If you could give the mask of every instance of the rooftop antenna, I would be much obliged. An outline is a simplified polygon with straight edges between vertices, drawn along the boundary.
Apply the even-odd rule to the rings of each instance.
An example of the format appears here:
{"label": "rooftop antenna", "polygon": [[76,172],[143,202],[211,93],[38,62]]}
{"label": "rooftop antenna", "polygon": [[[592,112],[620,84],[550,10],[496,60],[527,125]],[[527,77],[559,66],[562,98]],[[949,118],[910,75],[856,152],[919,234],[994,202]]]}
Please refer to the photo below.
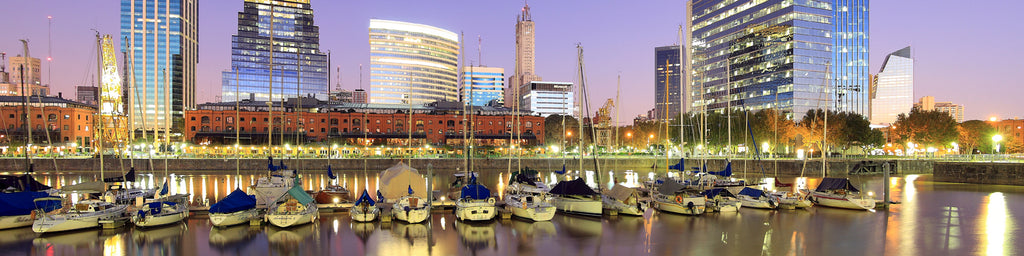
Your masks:
{"label": "rooftop antenna", "polygon": [[482,67],[483,67],[482,54],[482,38],[479,34],[478,37],[478,65]]}
{"label": "rooftop antenna", "polygon": [[53,16],[47,16],[48,22],[48,47],[47,60],[48,64],[47,69],[48,67],[47,74],[47,85],[52,84],[52,28]]}
{"label": "rooftop antenna", "polygon": [[363,65],[361,64],[359,64],[359,89],[363,89],[362,75],[363,75],[362,69]]}
{"label": "rooftop antenna", "polygon": [[6,65],[5,67],[6,59],[6,52],[0,52],[0,72],[5,72],[5,71]]}

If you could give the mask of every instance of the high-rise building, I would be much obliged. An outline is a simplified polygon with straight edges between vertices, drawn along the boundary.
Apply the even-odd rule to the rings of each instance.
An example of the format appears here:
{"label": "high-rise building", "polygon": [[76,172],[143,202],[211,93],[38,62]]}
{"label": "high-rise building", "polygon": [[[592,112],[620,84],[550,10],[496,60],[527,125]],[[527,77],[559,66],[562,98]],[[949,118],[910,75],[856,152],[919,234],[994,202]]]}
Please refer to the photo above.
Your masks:
{"label": "high-rise building", "polygon": [[319,49],[319,27],[314,24],[314,16],[309,0],[244,0],[242,11],[238,13],[238,32],[232,38],[231,70],[225,70],[222,74],[222,102],[233,102],[239,99],[251,99],[259,101],[280,101],[284,99],[310,95],[322,100],[328,99],[329,84],[328,80],[329,74],[328,56]]}
{"label": "high-rise building", "polygon": [[957,122],[963,122],[964,116],[964,106],[950,102],[936,102],[934,96],[925,96],[920,98],[919,102],[914,104],[914,107],[920,108],[921,110],[930,111],[936,110],[947,113]]}
{"label": "high-rise building", "polygon": [[[0,95],[9,96],[22,96],[24,91],[32,96],[45,96],[49,94],[49,88],[47,84],[43,84],[41,80],[41,63],[39,58],[26,58],[19,55],[8,59],[7,67],[11,67],[9,73],[0,74]],[[22,68],[24,66],[25,80],[22,80]]]}
{"label": "high-rise building", "polygon": [[352,96],[352,103],[368,103],[368,93],[363,89],[357,89],[353,91]]}
{"label": "high-rise building", "polygon": [[494,100],[504,103],[504,92],[505,86],[504,69],[499,67],[468,66],[470,67],[463,67],[462,74],[462,81],[460,89],[460,93],[461,101],[474,106],[486,106]]}
{"label": "high-rise building", "polygon": [[198,38],[198,0],[122,0],[120,20],[122,51],[127,51],[130,61],[125,79],[129,80],[130,89],[128,103],[134,126],[139,129],[164,131],[183,126],[183,109],[195,108],[196,66],[199,60]]}
{"label": "high-rise building", "polygon": [[76,101],[82,103],[90,105],[98,105],[98,100],[99,88],[95,86],[76,86]]}
{"label": "high-rise building", "polygon": [[531,81],[531,82],[520,87],[520,92],[528,92],[523,95],[520,101],[520,107],[521,111],[529,111],[535,114],[539,114],[546,117],[552,114],[567,115],[574,115],[575,105],[574,99],[573,84],[568,82]]}
{"label": "high-rise building", "polygon": [[535,26],[530,13],[530,8],[527,3],[522,9],[521,14],[517,16],[517,22],[515,26],[516,38],[515,69],[509,80],[508,88],[505,91],[504,102],[506,107],[512,108],[516,103],[516,99],[529,93],[519,91],[520,88],[529,88],[522,86],[534,81],[544,80],[535,73]]}
{"label": "high-rise building", "polygon": [[675,118],[680,112],[681,100],[685,98],[681,96],[680,86],[684,78],[681,69],[681,61],[680,56],[682,52],[679,45],[655,47],[655,86],[654,99],[656,112],[654,117],[660,120],[667,118]]}
{"label": "high-rise building", "polygon": [[371,19],[369,29],[371,80],[370,103],[401,104],[409,104],[420,105],[437,101],[453,101],[458,99],[458,71],[459,37],[456,33],[432,26],[398,21]]}
{"label": "high-rise building", "polygon": [[828,108],[866,114],[866,97],[870,79],[865,69],[867,61],[867,0],[809,1],[769,0],[691,0],[688,4],[688,25],[691,43],[688,53],[690,64],[691,108],[705,107],[709,110],[724,113],[727,108],[737,110],[755,110],[773,108],[800,119],[810,109]]}
{"label": "high-rise building", "polygon": [[876,124],[890,124],[895,123],[899,114],[904,113],[909,113],[913,107],[914,85],[914,73],[913,60],[911,56],[911,49],[909,46],[892,53],[886,57],[878,74],[874,77],[875,85],[873,85],[871,99],[871,123]]}

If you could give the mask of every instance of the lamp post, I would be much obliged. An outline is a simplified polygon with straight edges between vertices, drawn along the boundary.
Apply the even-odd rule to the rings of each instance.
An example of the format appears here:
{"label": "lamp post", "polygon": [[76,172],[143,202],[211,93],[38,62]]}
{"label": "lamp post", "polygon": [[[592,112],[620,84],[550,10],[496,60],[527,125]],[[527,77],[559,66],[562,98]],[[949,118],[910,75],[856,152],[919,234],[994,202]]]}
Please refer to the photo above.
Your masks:
{"label": "lamp post", "polygon": [[631,132],[627,132],[626,135],[629,142],[629,146],[632,146],[632,132],[630,131]]}
{"label": "lamp post", "polygon": [[1001,135],[997,134],[992,137],[993,145],[995,154],[998,154],[1000,150],[1000,145],[998,144],[1003,138]]}
{"label": "lamp post", "polygon": [[651,149],[652,155],[656,155],[651,147],[650,142],[653,138],[654,140],[654,134],[652,133],[648,135],[647,146],[650,150]]}

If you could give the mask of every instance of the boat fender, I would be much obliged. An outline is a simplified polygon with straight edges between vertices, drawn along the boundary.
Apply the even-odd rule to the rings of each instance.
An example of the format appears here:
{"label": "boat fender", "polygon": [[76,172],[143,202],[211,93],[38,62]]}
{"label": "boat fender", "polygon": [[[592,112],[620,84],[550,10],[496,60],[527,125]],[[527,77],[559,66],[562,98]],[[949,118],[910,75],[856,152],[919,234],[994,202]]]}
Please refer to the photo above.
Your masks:
{"label": "boat fender", "polygon": [[694,207],[694,203],[692,202],[688,202],[687,204],[687,208],[688,207],[692,209]]}
{"label": "boat fender", "polygon": [[492,205],[495,204],[495,199],[493,197],[489,197],[491,198],[488,198],[487,202]]}
{"label": "boat fender", "polygon": [[[680,204],[684,203],[683,202],[683,197],[681,195],[677,195],[675,198],[675,201]],[[692,205],[692,202],[690,202],[690,205]]]}
{"label": "boat fender", "polygon": [[528,205],[524,202],[521,203],[523,209],[527,209],[528,207]]}
{"label": "boat fender", "polygon": [[38,212],[34,210],[30,212],[30,218],[31,220],[35,220],[36,218],[36,212]]}
{"label": "boat fender", "polygon": [[411,209],[409,206],[404,206],[404,211],[409,212]]}

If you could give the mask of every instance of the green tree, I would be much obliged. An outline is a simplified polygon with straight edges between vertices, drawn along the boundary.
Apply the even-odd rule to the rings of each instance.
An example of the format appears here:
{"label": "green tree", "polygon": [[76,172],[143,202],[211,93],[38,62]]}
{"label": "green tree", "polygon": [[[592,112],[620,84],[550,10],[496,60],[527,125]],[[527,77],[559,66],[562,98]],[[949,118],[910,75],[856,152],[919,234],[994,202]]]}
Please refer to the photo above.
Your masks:
{"label": "green tree", "polygon": [[[786,145],[792,145],[791,143],[796,134],[796,123],[788,119],[784,113],[771,109],[764,109],[752,114],[750,120],[755,139],[762,144],[768,142],[772,152],[781,153]],[[758,145],[760,148],[762,145]]]}
{"label": "green tree", "polygon": [[[570,139],[565,137],[565,131],[573,131],[574,135],[578,130],[578,120],[571,116],[554,114],[545,118],[544,129],[545,135],[545,143],[548,145],[560,145],[564,143],[563,139]],[[564,129],[563,131],[563,121],[564,119]]]}
{"label": "green tree", "polygon": [[992,151],[991,137],[995,134],[996,130],[989,123],[978,120],[970,120],[959,124],[957,127],[959,148],[961,153],[971,153],[975,148],[986,152]]}
{"label": "green tree", "polygon": [[943,147],[958,139],[959,136],[956,122],[948,113],[937,110],[927,111],[914,107],[909,114],[901,114],[897,117],[897,121],[893,125],[896,127],[893,133],[897,137],[897,141],[902,144],[908,142],[912,142],[926,147],[930,146]]}

